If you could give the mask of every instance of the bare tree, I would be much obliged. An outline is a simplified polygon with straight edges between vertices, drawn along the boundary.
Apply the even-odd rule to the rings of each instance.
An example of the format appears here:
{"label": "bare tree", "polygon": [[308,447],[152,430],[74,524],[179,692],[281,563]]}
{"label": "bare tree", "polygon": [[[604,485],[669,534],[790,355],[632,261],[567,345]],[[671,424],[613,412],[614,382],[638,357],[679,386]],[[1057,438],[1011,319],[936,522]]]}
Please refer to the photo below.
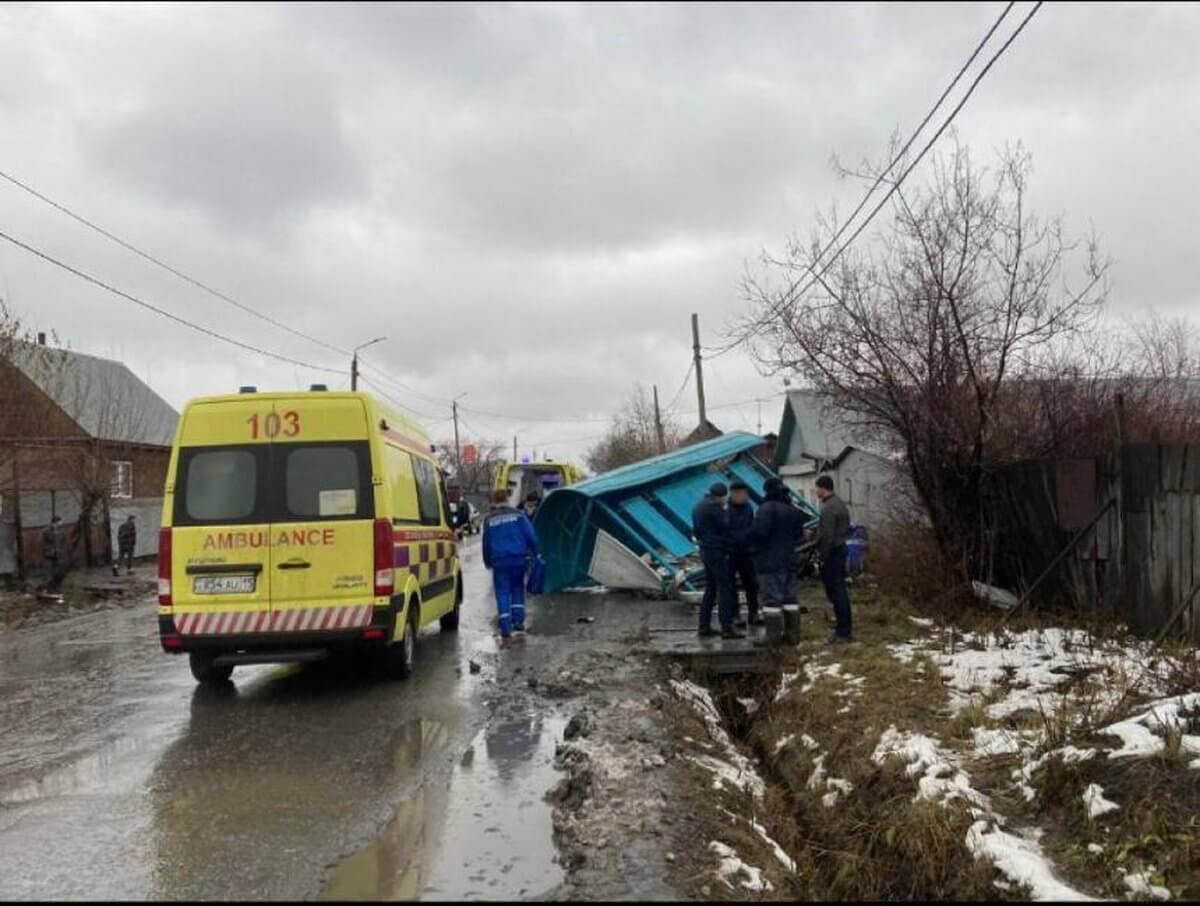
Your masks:
{"label": "bare tree", "polygon": [[490,488],[496,466],[504,457],[505,446],[499,440],[475,440],[476,457],[473,462],[462,461],[460,466],[456,459],[453,443],[439,443],[437,454],[440,466],[445,474],[453,476],[464,493],[480,493]]}
{"label": "bare tree", "polygon": [[[586,461],[590,469],[597,474],[656,455],[660,452],[654,408],[644,386],[636,383],[623,409],[614,416],[607,434],[590,449],[586,456]],[[680,433],[678,426],[671,418],[663,416],[663,434],[666,451],[674,449],[679,445]]]}
{"label": "bare tree", "polygon": [[[793,239],[782,257],[763,255],[764,274],[747,274],[743,289],[751,310],[740,328],[765,371],[797,373],[854,427],[886,439],[901,451],[943,553],[956,560],[977,550],[982,485],[1001,431],[1009,387],[1045,379],[1052,352],[1084,339],[1093,328],[1107,292],[1107,266],[1094,243],[1067,240],[1061,220],[1042,221],[1028,210],[1027,189],[1030,160],[1020,148],[1002,153],[994,169],[975,167],[966,148],[956,144],[950,155],[933,159],[927,184],[907,183],[893,193],[888,220],[870,241],[846,250],[831,267],[819,252],[839,230],[836,217],[820,217],[809,245]],[[883,168],[867,166],[860,176],[873,182]]]}

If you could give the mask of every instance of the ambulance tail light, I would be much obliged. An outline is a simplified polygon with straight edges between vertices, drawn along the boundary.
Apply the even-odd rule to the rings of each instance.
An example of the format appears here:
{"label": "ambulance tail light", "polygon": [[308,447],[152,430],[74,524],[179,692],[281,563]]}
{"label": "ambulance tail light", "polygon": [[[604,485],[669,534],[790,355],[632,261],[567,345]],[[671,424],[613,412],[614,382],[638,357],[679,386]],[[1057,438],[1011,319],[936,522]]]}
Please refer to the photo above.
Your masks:
{"label": "ambulance tail light", "polygon": [[161,606],[172,606],[173,601],[172,592],[172,528],[161,528],[159,536],[158,557],[158,599]]}
{"label": "ambulance tail light", "polygon": [[376,597],[391,597],[394,592],[395,579],[394,566],[394,539],[391,521],[381,517],[374,522],[374,552],[375,586],[374,593]]}

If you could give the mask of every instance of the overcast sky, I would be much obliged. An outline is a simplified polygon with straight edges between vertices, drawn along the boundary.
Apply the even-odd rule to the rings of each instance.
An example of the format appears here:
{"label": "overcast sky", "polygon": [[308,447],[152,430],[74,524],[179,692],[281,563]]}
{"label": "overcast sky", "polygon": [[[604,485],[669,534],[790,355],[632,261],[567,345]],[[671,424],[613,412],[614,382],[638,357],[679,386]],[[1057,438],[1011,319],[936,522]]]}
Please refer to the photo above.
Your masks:
{"label": "overcast sky", "polygon": [[[0,167],[181,270],[292,327],[343,349],[386,334],[364,357],[413,390],[383,385],[445,438],[451,397],[463,392],[465,435],[521,439],[521,448],[578,458],[635,381],[658,385],[665,405],[678,391],[690,361],[689,313],[699,312],[706,345],[739,313],[742,263],[811,226],[814,210],[862,190],[834,178],[829,158],[879,157],[894,129],[912,130],[1002,8],[1002,3],[915,5],[239,5],[0,5]],[[1200,181],[1192,162],[1200,135],[1200,6],[1048,3],[994,68],[956,121],[961,139],[983,157],[1007,141],[1022,140],[1034,158],[1033,205],[1044,214],[1064,213],[1074,233],[1095,229],[1113,260],[1113,310],[1187,311],[1200,292],[1193,225]],[[0,292],[38,329],[53,330],[74,349],[122,359],[172,403],[249,383],[271,389],[344,384],[346,377],[280,364],[197,335],[0,242]],[[167,310],[288,357],[345,370],[343,357],[251,317],[159,270],[1,181],[0,229]],[[711,419],[724,429],[757,427],[755,402],[782,390],[739,352],[705,364]],[[696,421],[693,384],[676,408],[685,429]],[[777,426],[781,403],[776,397],[763,406],[765,429]],[[1018,3],[1004,28],[1013,27],[1032,4]]]}

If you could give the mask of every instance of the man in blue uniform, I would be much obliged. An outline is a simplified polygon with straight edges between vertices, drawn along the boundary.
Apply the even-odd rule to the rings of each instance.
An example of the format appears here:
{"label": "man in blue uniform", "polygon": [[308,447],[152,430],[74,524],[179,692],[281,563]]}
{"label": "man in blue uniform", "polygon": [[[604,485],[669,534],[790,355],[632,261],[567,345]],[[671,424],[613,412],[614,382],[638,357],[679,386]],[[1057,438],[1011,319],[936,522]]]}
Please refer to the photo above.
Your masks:
{"label": "man in blue uniform", "polygon": [[525,632],[524,585],[528,559],[539,555],[537,540],[531,523],[525,513],[508,505],[508,491],[498,490],[493,495],[492,510],[483,522],[482,550],[484,565],[493,571],[493,581],[502,638],[508,638],[513,631]]}

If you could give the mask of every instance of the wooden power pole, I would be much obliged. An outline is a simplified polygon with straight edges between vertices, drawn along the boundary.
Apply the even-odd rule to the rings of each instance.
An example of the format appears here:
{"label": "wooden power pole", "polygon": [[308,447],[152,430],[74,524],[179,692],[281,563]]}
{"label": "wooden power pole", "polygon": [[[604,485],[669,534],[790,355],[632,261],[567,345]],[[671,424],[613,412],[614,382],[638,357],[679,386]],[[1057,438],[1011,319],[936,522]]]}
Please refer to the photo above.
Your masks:
{"label": "wooden power pole", "polygon": [[660,454],[665,453],[665,442],[664,429],[661,417],[657,385],[655,384],[653,388],[654,411],[658,450]]}
{"label": "wooden power pole", "polygon": [[693,340],[694,364],[696,379],[698,402],[700,435],[704,435],[707,422],[702,367],[701,349],[699,339],[698,316],[695,312],[691,314],[691,321]]}
{"label": "wooden power pole", "polygon": [[457,405],[457,400],[452,400],[452,413],[454,429],[455,451],[455,461],[457,472],[457,479],[461,488],[462,480],[462,466],[461,451]]}

